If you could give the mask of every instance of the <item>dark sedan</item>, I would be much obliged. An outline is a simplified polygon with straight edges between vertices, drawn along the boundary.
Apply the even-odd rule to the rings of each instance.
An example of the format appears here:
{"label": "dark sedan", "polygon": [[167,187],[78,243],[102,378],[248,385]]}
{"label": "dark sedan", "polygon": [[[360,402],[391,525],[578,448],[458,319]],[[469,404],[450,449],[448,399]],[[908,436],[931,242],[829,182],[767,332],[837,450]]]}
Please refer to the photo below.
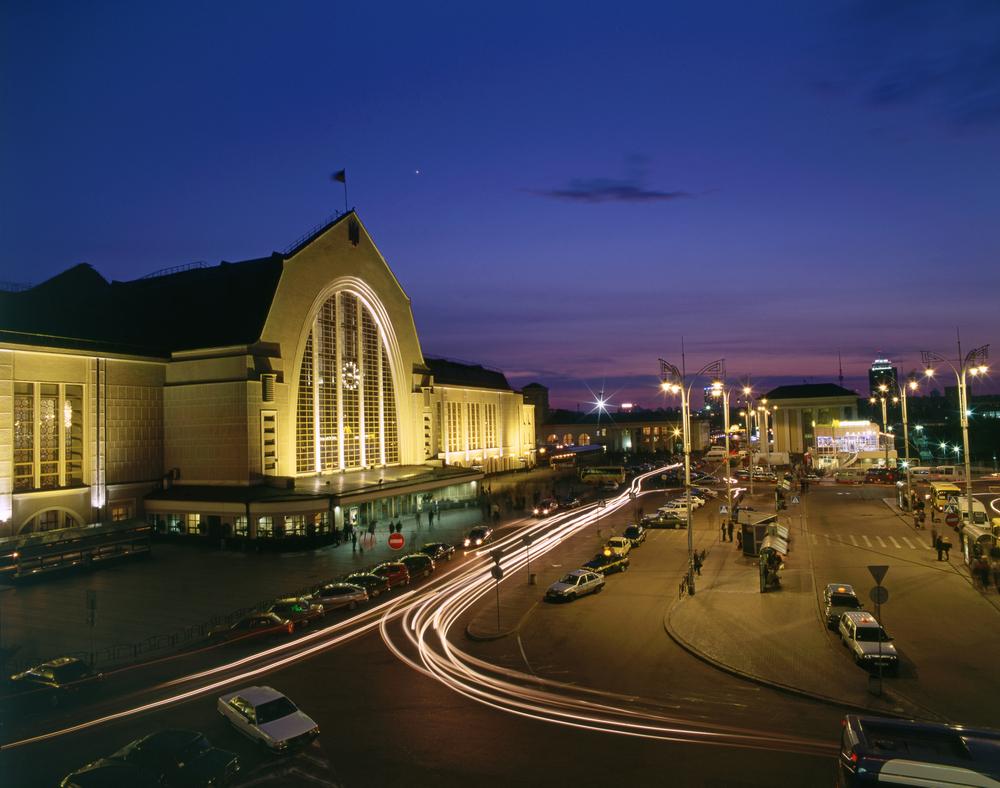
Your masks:
{"label": "dark sedan", "polygon": [[635,524],[631,524],[624,529],[623,536],[629,540],[633,548],[637,547],[643,543],[647,537],[646,529],[641,525]]}
{"label": "dark sedan", "polygon": [[411,578],[422,577],[429,577],[435,570],[435,562],[431,557],[422,552],[408,555],[400,558],[400,563],[404,564]]}
{"label": "dark sedan", "polygon": [[275,600],[267,612],[275,613],[282,618],[292,621],[296,629],[302,629],[323,618],[325,611],[324,605],[304,597],[294,597]]}
{"label": "dark sedan", "polygon": [[102,674],[95,673],[81,660],[71,657],[61,657],[38,665],[10,677],[6,694],[17,696],[18,701],[58,706],[70,697],[92,691],[102,678]]}
{"label": "dark sedan", "polygon": [[120,761],[160,776],[166,786],[214,786],[227,784],[239,770],[239,761],[235,753],[214,747],[202,733],[188,730],[162,730],[136,740],[109,756],[107,760]]}
{"label": "dark sedan", "polygon": [[583,565],[583,568],[604,575],[627,571],[630,563],[628,556],[620,556],[613,553],[608,554],[604,553],[599,553],[589,561]]}
{"label": "dark sedan", "polygon": [[455,553],[455,546],[441,542],[425,543],[419,551],[431,557],[435,562],[443,560],[451,561]]}
{"label": "dark sedan", "polygon": [[369,572],[359,572],[350,575],[345,578],[345,582],[363,587],[368,593],[369,597],[373,598],[383,593],[387,592],[390,588],[389,582],[385,577]]}
{"label": "dark sedan", "polygon": [[245,617],[229,627],[220,627],[210,631],[209,640],[226,642],[279,635],[288,635],[294,632],[295,627],[293,622],[272,612],[256,614]]}

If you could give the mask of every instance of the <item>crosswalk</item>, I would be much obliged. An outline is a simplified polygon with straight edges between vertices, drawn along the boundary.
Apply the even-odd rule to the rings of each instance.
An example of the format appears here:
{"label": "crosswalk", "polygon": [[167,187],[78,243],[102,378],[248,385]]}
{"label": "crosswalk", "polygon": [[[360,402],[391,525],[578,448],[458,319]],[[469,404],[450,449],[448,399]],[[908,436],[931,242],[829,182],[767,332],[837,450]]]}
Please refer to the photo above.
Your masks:
{"label": "crosswalk", "polygon": [[888,536],[884,537],[877,535],[832,534],[828,533],[819,534],[811,533],[810,537],[813,545],[835,546],[840,545],[860,547],[894,549],[903,550],[932,550],[929,534],[924,538],[913,536]]}

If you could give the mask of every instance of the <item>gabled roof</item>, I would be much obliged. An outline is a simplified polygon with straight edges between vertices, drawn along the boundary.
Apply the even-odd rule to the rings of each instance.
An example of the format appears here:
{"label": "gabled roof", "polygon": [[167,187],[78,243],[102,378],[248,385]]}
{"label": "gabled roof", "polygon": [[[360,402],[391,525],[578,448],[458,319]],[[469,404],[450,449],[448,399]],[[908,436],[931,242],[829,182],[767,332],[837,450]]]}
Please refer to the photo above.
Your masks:
{"label": "gabled roof", "polygon": [[508,391],[512,390],[506,378],[502,372],[478,365],[463,363],[442,358],[425,357],[425,362],[430,369],[436,383],[443,385],[454,385],[459,386],[503,390]]}
{"label": "gabled roof", "polygon": [[847,397],[858,398],[857,393],[832,383],[821,383],[819,384],[805,384],[780,386],[765,394],[765,398],[774,400],[816,398]]}
{"label": "gabled roof", "polygon": [[88,264],[79,264],[30,289],[14,293],[0,292],[0,340],[33,345],[162,357],[175,351],[256,343],[261,336],[286,260],[325,231],[354,215],[353,210],[325,224],[285,254],[275,253],[266,257],[234,263],[223,262],[216,266],[200,266],[123,282],[106,280]]}

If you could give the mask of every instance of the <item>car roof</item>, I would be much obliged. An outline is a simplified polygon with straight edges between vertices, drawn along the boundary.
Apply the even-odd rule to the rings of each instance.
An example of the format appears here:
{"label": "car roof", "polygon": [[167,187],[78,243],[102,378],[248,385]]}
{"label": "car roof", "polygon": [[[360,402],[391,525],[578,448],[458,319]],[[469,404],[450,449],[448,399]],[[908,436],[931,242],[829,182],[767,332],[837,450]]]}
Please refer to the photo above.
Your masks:
{"label": "car roof", "polygon": [[831,583],[826,585],[826,593],[831,594],[835,593],[856,595],[852,585],[844,583]]}
{"label": "car roof", "polygon": [[224,698],[229,699],[237,696],[242,698],[255,706],[273,700],[284,697],[283,694],[268,686],[250,686],[227,694]]}
{"label": "car roof", "polygon": [[407,559],[411,559],[432,560],[429,556],[424,553],[420,552],[416,552],[402,556],[399,560],[399,562],[403,562]]}
{"label": "car roof", "polygon": [[59,657],[40,664],[37,668],[58,668],[71,664],[82,663],[80,659],[73,657]]}
{"label": "car roof", "polygon": [[381,563],[374,568],[376,569],[386,567],[397,567],[403,564],[398,560],[392,560],[386,561]]}
{"label": "car roof", "polygon": [[862,611],[850,611],[843,614],[843,615],[847,616],[859,626],[879,626],[879,624],[873,615],[870,613]]}

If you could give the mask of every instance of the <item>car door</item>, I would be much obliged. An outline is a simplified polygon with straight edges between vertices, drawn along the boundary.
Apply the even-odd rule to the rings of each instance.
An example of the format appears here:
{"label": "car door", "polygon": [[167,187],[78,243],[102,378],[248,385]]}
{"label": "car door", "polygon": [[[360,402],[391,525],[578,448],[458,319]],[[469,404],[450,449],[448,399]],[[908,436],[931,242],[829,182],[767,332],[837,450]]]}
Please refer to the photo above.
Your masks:
{"label": "car door", "polygon": [[241,697],[237,696],[230,699],[224,706],[227,717],[237,730],[246,736],[252,739],[257,739],[258,733],[254,725],[254,720],[253,707]]}

